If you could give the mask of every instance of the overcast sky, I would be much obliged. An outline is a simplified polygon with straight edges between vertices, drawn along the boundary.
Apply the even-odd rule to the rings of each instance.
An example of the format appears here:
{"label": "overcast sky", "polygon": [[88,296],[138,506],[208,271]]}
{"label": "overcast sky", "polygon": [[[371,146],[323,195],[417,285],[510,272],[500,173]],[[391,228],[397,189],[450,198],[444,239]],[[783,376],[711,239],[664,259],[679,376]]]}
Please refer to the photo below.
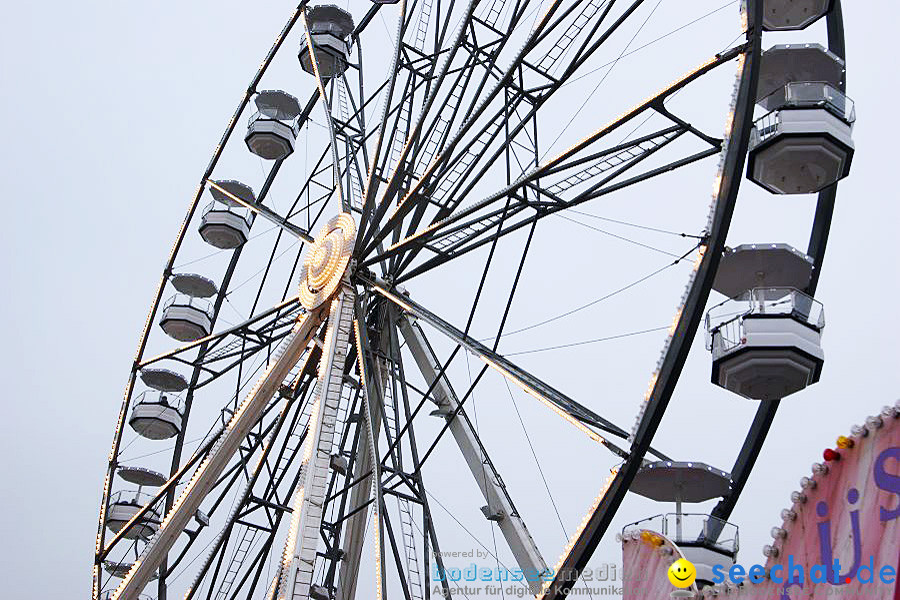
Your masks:
{"label": "overcast sky", "polygon": [[[4,10],[6,27],[0,43],[0,104],[7,117],[0,165],[8,210],[0,241],[3,254],[0,358],[6,410],[0,444],[3,452],[0,562],[9,599],[87,595],[100,490],[115,419],[138,338],[162,268],[190,198],[238,98],[293,6],[290,2],[90,2],[15,3]],[[845,7],[849,93],[858,106],[853,171],[841,186],[818,295],[826,308],[825,365],[820,384],[784,401],[758,467],[732,519],[741,526],[742,562],[754,562],[799,479],[837,437],[899,396],[897,225],[900,217],[892,176],[897,172],[895,143],[898,137],[894,2],[879,0]],[[581,257],[561,266],[559,239],[594,240],[582,228],[556,223],[536,245],[532,278],[513,314],[514,326],[524,326],[598,297],[660,265],[660,256],[635,256],[574,244]],[[702,460],[728,470],[756,406],[709,384],[709,357],[698,338],[658,443],[679,458]],[[624,389],[629,399],[613,411],[619,424],[628,428],[662,341],[659,337],[626,348],[642,358],[638,364],[617,365],[615,349],[523,355],[521,362],[602,413],[601,399]],[[505,345],[510,352],[667,325],[681,291],[682,276],[666,282],[668,294],[648,317],[640,295],[613,309]],[[810,201],[769,197],[745,181],[729,244],[786,240],[805,250]],[[614,462],[606,454],[595,461],[556,443],[548,444],[546,466],[570,532]],[[546,507],[546,494],[530,463],[505,477],[526,494],[539,496]],[[553,563],[563,542],[556,521],[531,525]],[[425,278],[413,292],[431,306],[453,310],[438,280]],[[528,447],[499,427],[492,442],[515,471],[515,453]],[[616,526],[662,510],[631,497]],[[685,201],[676,188],[653,187],[654,201],[669,206]],[[660,33],[690,19],[676,7],[655,26]],[[611,533],[595,557],[596,563],[620,560]],[[662,63],[661,82],[673,80],[685,67]],[[705,210],[712,165],[703,172],[701,208]],[[369,5],[365,0],[351,0],[351,10],[358,18]],[[369,61],[387,61],[387,50],[370,50]],[[724,4],[724,0],[697,7],[695,17]],[[582,135],[600,123],[584,113]],[[517,254],[500,255],[508,275]],[[449,454],[439,457],[448,471],[454,464]],[[628,212],[592,212],[626,219]],[[540,408],[528,417],[540,427]],[[724,121],[721,100],[712,109]],[[457,548],[473,547],[461,537]],[[733,35],[714,41],[722,47]]]}

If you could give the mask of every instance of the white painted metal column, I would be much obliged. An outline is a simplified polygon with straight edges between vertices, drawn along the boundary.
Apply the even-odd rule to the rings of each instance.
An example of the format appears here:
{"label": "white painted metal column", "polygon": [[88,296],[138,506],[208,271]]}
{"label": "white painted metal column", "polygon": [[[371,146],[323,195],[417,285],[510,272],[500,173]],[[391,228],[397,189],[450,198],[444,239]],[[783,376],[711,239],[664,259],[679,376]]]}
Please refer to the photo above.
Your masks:
{"label": "white painted metal column", "polygon": [[194,473],[191,479],[161,524],[159,529],[113,595],[111,600],[136,600],[184,529],[243,441],[294,366],[301,358],[322,319],[323,310],[316,310],[302,317],[292,332],[277,349],[272,361],[228,423],[219,440]]}
{"label": "white painted metal column", "polygon": [[316,403],[311,414],[304,451],[300,484],[295,494],[292,518],[282,563],[282,579],[278,595],[279,600],[299,600],[309,598],[323,513],[338,407],[340,402],[346,358],[350,345],[354,305],[354,292],[345,284],[331,302],[329,321],[320,368]]}
{"label": "white painted metal column", "polygon": [[[376,444],[376,435],[381,425],[381,412],[378,406],[378,394],[373,394],[371,386],[378,384],[371,379],[374,375],[366,372],[365,367],[364,347],[361,336],[360,327],[364,327],[357,316],[355,323],[358,367],[363,394],[362,419],[359,426],[364,428],[358,440],[356,461],[352,480],[357,481],[350,493],[350,502],[348,512],[356,510],[369,502],[374,491],[375,495],[374,509],[377,534],[375,539],[376,563],[380,562],[384,555],[380,527],[380,519],[377,514],[380,498],[379,486],[380,476],[380,467]],[[336,600],[354,600],[358,584],[359,569],[368,520],[368,510],[359,510],[348,519],[342,547],[344,554],[341,564],[336,596]],[[380,573],[376,573],[375,598],[381,598],[383,586]],[[372,472],[369,476],[363,479],[364,474]]]}
{"label": "white painted metal column", "polygon": [[[546,572],[547,566],[524,522],[515,510],[504,488],[500,477],[484,453],[468,420],[459,416],[450,422],[449,428],[485,499],[489,509],[498,525],[523,572],[536,574]],[[415,318],[409,315],[402,315],[398,322],[401,333],[427,383],[434,388],[430,398],[442,412],[453,414],[459,405],[459,401],[445,376],[438,377],[441,367]],[[530,581],[529,586],[534,593],[540,593],[541,581]]]}

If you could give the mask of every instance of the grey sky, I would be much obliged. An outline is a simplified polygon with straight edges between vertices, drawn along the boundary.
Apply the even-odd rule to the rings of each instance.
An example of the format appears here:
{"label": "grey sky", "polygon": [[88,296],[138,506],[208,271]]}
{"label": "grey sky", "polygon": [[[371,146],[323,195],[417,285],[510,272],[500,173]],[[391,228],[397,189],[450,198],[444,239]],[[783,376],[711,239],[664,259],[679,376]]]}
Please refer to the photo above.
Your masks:
{"label": "grey sky", "polygon": [[[290,2],[206,2],[145,2],[19,3],[5,7],[5,32],[0,42],[0,102],[7,117],[1,163],[8,215],[0,243],[3,252],[0,315],[4,343],[0,355],[6,400],[0,448],[3,453],[0,563],[9,599],[87,595],[102,476],[126,377],[157,281],[189,200],[240,94],[293,6]],[[894,2],[881,1],[845,5],[849,93],[858,106],[852,176],[842,183],[819,290],[826,313],[824,372],[820,384],[784,402],[756,471],[732,520],[741,526],[742,562],[755,562],[792,490],[834,438],[897,398],[900,318],[893,305],[899,293],[896,243],[900,212],[891,177],[897,170],[893,142],[898,138],[896,64],[891,50],[897,20]],[[559,239],[594,240],[593,234],[566,222],[553,222],[533,250],[535,265],[510,326],[524,326],[589,301],[666,263],[666,256],[620,253],[607,240],[562,264]],[[652,335],[648,340],[587,346],[585,352],[522,354],[521,363],[602,413],[608,400],[617,423],[628,428],[662,341]],[[700,335],[657,443],[678,458],[702,460],[729,469],[755,405],[712,386]],[[669,295],[660,300],[633,295],[610,309],[505,341],[501,348],[513,352],[668,324],[684,280],[684,268],[661,288]],[[810,201],[770,197],[745,181],[729,243],[786,241],[804,249]],[[560,509],[571,532],[614,462],[601,451],[587,459],[580,439],[571,448],[547,442],[544,471],[558,488]],[[515,454],[526,450],[517,421],[510,421],[516,436],[498,428],[490,445],[514,472],[503,472],[512,490],[536,497],[531,511],[549,510],[545,493],[532,465]],[[652,188],[647,222],[663,226],[685,198],[662,184]],[[409,287],[426,305],[447,310],[458,325],[465,319],[451,298],[441,298],[442,278],[433,277]],[[501,378],[495,377],[479,395],[486,419],[514,419]],[[564,543],[555,516],[532,526],[551,564]],[[699,201],[691,199],[693,232],[702,227],[712,167],[706,162]],[[617,526],[663,510],[639,499],[629,498]],[[537,434],[547,413],[516,394],[530,433]],[[453,489],[454,456],[448,451],[438,457],[449,475],[435,486]],[[620,560],[611,534],[596,555],[596,563]],[[661,62],[660,83],[677,78],[684,66]],[[688,19],[672,9],[672,21],[651,22],[661,33]],[[710,109],[717,132],[725,118],[720,97]],[[590,208],[593,214],[635,219],[635,212]],[[617,349],[627,348],[639,362],[618,365]],[[591,109],[581,116],[582,134],[597,126]],[[546,434],[567,436],[566,427],[548,422]],[[517,253],[501,255],[507,280]],[[457,531],[452,539],[460,550],[474,545]],[[350,0],[358,17],[369,4],[363,0]],[[387,60],[386,51],[370,50],[371,61]],[[703,2],[698,15],[725,2]],[[307,85],[298,68],[292,86]],[[480,522],[480,535],[490,540],[490,528]],[[489,405],[494,392],[503,409]],[[464,362],[455,374],[465,378]]]}

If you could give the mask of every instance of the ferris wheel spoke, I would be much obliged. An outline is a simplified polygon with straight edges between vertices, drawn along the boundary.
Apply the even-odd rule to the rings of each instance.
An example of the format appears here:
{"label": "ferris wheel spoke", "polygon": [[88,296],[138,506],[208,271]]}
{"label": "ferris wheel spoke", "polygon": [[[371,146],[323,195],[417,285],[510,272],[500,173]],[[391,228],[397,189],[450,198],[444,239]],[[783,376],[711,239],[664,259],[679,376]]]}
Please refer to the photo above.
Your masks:
{"label": "ferris wheel spoke", "polygon": [[[423,582],[420,559],[427,565],[432,559],[443,572],[443,561],[423,478],[412,420],[416,412],[411,409],[408,388],[400,354],[400,337],[396,307],[382,300],[372,314],[373,321],[381,324],[371,331],[378,337],[371,340],[368,331],[372,326],[361,319],[363,303],[358,308],[356,345],[361,349],[358,355],[361,384],[368,397],[366,420],[371,425],[362,441],[368,440],[364,458],[375,457],[359,465],[361,470],[370,469],[375,497],[372,501],[376,548],[376,596],[384,597],[386,580],[385,545],[386,541],[405,596],[413,600],[423,600],[423,587],[427,585],[427,576]],[[354,536],[347,539],[338,598],[352,598],[355,592],[362,538]],[[384,434],[387,450],[382,454],[378,447],[379,432]],[[449,599],[451,595],[449,584],[445,579],[441,583],[443,596]],[[397,520],[392,520],[388,506],[397,506]],[[357,513],[353,518],[359,524],[365,523],[364,513]],[[362,498],[368,498],[368,493],[358,486],[354,491]],[[421,525],[416,525],[414,515],[421,515]],[[417,546],[416,538],[421,540],[423,546]]]}
{"label": "ferris wheel spoke", "polygon": [[233,194],[209,178],[205,183],[211,187],[240,205],[265,218],[283,230],[300,239],[307,242],[312,242],[313,238],[308,232],[291,223],[287,218],[280,215],[270,209],[259,202],[248,202]]}
{"label": "ferris wheel spoke", "polygon": [[117,545],[124,538],[131,528],[140,522],[144,517],[150,511],[170,493],[189,469],[198,463],[201,459],[205,458],[219,438],[221,431],[217,435],[211,436],[197,452],[174,474],[140,510],[107,542],[105,547],[98,554],[98,560],[104,560]]}
{"label": "ferris wheel spoke", "polygon": [[703,254],[696,266],[691,282],[667,340],[664,353],[639,413],[629,456],[623,464],[611,473],[581,524],[571,538],[556,566],[554,580],[546,583],[540,600],[561,600],[568,595],[571,581],[578,576],[597,547],[629,489],[657,430],[676,386],[702,318],[702,311],[708,299],[723,250],[736,203],[740,179],[749,143],[761,53],[763,0],[754,0],[745,4],[742,11],[749,24],[746,34],[747,39],[739,66],[728,133],[732,138],[723,146],[719,175],[716,182],[708,236]]}
{"label": "ferris wheel spoke", "polygon": [[[202,364],[218,360],[226,359],[237,356],[236,343],[243,342],[250,344],[268,345],[287,335],[283,331],[297,316],[300,309],[298,296],[294,296],[267,309],[241,323],[222,331],[186,344],[177,348],[142,361],[137,365],[137,369],[143,369],[159,362],[176,358],[202,345],[207,344],[205,354],[197,360]],[[194,364],[194,362],[185,360],[185,364]],[[250,356],[244,353],[243,358]]]}
{"label": "ferris wheel spoke", "polygon": [[[318,353],[314,351],[306,361],[305,367],[297,377],[296,390],[288,394],[287,400],[272,427],[263,450],[231,512],[228,519],[203,562],[185,596],[185,600],[190,600],[198,593],[213,562],[218,561],[211,580],[217,580],[216,576],[222,568],[227,547],[233,540],[235,549],[224,569],[224,577],[216,594],[217,598],[226,597],[233,587],[233,599],[249,581],[249,591],[256,589],[261,572],[252,573],[255,565],[264,560],[274,542],[281,520],[289,509],[281,498],[289,497],[298,482],[299,471],[292,479],[288,477],[288,465],[297,457],[306,435],[306,424],[301,418],[306,412],[309,403],[299,401],[307,394],[316,378],[316,367],[318,363]],[[237,578],[250,551],[247,539],[261,537],[264,542],[239,581]],[[279,442],[279,434],[286,424],[286,433]],[[269,476],[268,481],[263,478],[264,474]],[[209,595],[214,592],[210,586]],[[282,389],[282,397],[286,390]]]}
{"label": "ferris wheel spoke", "polygon": [[335,597],[339,600],[352,600],[356,597],[363,546],[366,534],[368,517],[367,507],[372,506],[374,548],[376,569],[375,596],[380,599],[386,597],[386,582],[384,578],[384,548],[380,515],[382,508],[381,470],[376,435],[381,423],[381,413],[377,405],[379,394],[374,376],[374,356],[368,340],[365,308],[357,297],[354,308],[353,328],[360,387],[363,393],[360,409],[361,431],[357,438],[356,450],[352,472],[354,484],[351,490],[345,520],[342,548],[343,558],[340,565]]}
{"label": "ferris wheel spoke", "polygon": [[321,310],[306,315],[299,321],[293,333],[282,344],[272,362],[229,423],[224,433],[205,460],[198,466],[186,488],[163,520],[154,536],[113,595],[113,600],[132,600],[138,597],[189,521],[193,517],[211,487],[215,483],[242,442],[285,378],[307,350],[307,346],[324,316]]}
{"label": "ferris wheel spoke", "polygon": [[[399,255],[403,257],[396,271],[402,275],[397,280],[408,279],[444,262],[546,216],[595,198],[603,186],[627,171],[684,133],[684,128],[672,126],[634,140],[587,155],[557,161],[553,166],[545,165],[541,166],[489,197],[396,243],[372,259],[364,261],[364,267],[372,262]],[[422,249],[437,255],[410,273],[403,272]],[[579,194],[565,199],[562,194],[580,185]],[[496,206],[510,197],[515,203]],[[598,183],[592,183],[597,177],[603,177]],[[586,184],[591,184],[587,191],[582,188]]]}
{"label": "ferris wheel spoke", "polygon": [[281,600],[298,600],[310,597],[318,544],[324,513],[327,479],[343,386],[344,370],[350,339],[354,306],[353,291],[347,286],[331,301],[328,331],[323,347],[317,393],[305,443],[301,467],[302,477],[294,497],[292,515],[281,565],[281,577],[277,597]]}
{"label": "ferris wheel spoke", "polygon": [[[572,399],[568,397],[499,354],[491,350],[475,339],[459,330],[416,302],[405,296],[401,297],[379,285],[372,283],[372,290],[383,296],[411,315],[429,324],[477,357],[483,362],[552,410],[558,415],[597,442],[603,445],[619,456],[628,456],[625,452],[596,431],[600,430],[625,440],[629,436],[624,430]],[[666,457],[654,451],[660,457]]]}
{"label": "ferris wheel spoke", "polygon": [[[238,458],[219,478],[208,491],[202,515],[198,510],[196,518],[197,529],[184,528],[187,539],[182,545],[173,562],[164,561],[159,565],[158,579],[163,585],[188,555],[203,528],[208,525],[208,520],[215,515],[226,496],[236,489],[236,485],[243,474],[247,474],[248,485],[252,485],[253,478],[247,473],[253,469],[249,465],[249,459],[262,449],[262,455],[257,466],[258,471],[268,451],[267,444],[271,445],[272,437],[279,427],[279,418],[264,423],[268,415],[278,402],[270,402],[265,408],[254,426],[240,445],[236,454]],[[118,532],[99,556],[101,561],[121,542],[123,537],[128,537],[128,531],[135,525],[145,521],[148,511],[158,512],[162,507],[162,502],[184,478],[190,469],[201,461],[205,461],[216,446],[226,430],[224,426],[217,431],[210,433],[202,446],[192,456],[159,490]],[[228,523],[233,522],[237,510],[243,506],[239,504],[232,510]],[[141,558],[137,551],[137,545],[133,545],[136,554],[135,558]]]}
{"label": "ferris wheel spoke", "polygon": [[[318,55],[307,20],[307,13],[304,6],[300,17],[305,33],[305,40],[318,90],[318,95],[322,105],[329,137],[329,144],[332,158],[333,184],[340,199],[343,211],[348,213],[352,210],[351,199],[348,195],[350,190],[344,190],[341,174],[341,162],[339,154],[335,123],[333,116],[333,103],[330,99],[321,74]],[[330,78],[329,83],[334,87],[335,78]],[[339,101],[343,106],[343,97]]]}
{"label": "ferris wheel spoke", "polygon": [[[364,265],[398,255],[404,256],[395,272],[397,281],[408,279],[445,262],[451,258],[492,242],[495,236],[505,235],[546,216],[641,182],[719,153],[722,141],[705,134],[671,113],[663,106],[666,99],[707,73],[741,55],[746,46],[742,45],[717,55],[628,111],[604,125],[567,150],[542,162],[507,186],[465,209],[454,212],[473,188],[471,186],[435,215],[430,225],[394,244],[384,251],[365,258]],[[614,181],[685,133],[689,133],[709,147],[705,150],[673,160],[662,166],[625,180]],[[672,121],[671,125],[655,132],[608,148],[592,151],[596,146],[605,142],[609,135],[641,115],[653,111]],[[403,272],[424,248],[435,255],[411,272]],[[501,221],[524,213],[518,222],[490,235]],[[516,202],[507,208],[494,206],[512,197]],[[491,158],[496,161],[503,149],[497,149]]]}
{"label": "ferris wheel spoke", "polygon": [[[414,183],[422,173],[414,171],[413,164],[428,164],[421,156],[433,156],[451,132],[453,120],[466,118],[461,103],[467,91],[482,90],[493,73],[494,62],[509,38],[474,16],[479,0],[470,0],[463,11],[451,44],[445,45],[442,41],[447,32],[452,11],[447,11],[443,25],[437,26],[433,53],[423,53],[420,42],[411,44],[404,41],[411,28],[411,21],[404,22],[401,14],[401,26],[395,53],[395,68],[387,106],[392,106],[392,95],[399,90],[403,91],[394,102],[399,108],[398,121],[392,129],[386,131],[387,119],[383,119],[375,157],[382,157],[382,162],[370,174],[366,201],[368,209],[365,213],[357,247],[357,252],[387,212],[395,195],[412,178]],[[425,82],[426,86],[418,116],[412,115],[414,98],[411,91],[417,87],[417,82]],[[519,2],[513,20],[520,19],[526,6]],[[476,70],[482,70],[481,80],[476,86],[471,85],[476,76]],[[414,31],[417,41],[423,38],[422,28]],[[424,0],[422,10],[431,5],[432,0]],[[384,192],[380,191],[380,182],[385,184]],[[461,65],[454,61],[461,58]]]}
{"label": "ferris wheel spoke", "polygon": [[[640,175],[584,192],[569,200],[553,198],[553,202],[528,202],[507,209],[504,216],[503,209],[496,209],[484,216],[472,219],[426,247],[429,249],[445,248],[437,255],[395,278],[395,282],[399,284],[420,275],[503,237],[543,219],[602,196],[642,182],[654,177],[666,174],[679,168],[719,154],[719,148],[711,148],[668,163]],[[536,184],[526,186],[541,195],[550,196],[543,187]],[[648,156],[655,150],[651,150],[644,153],[641,158]],[[528,207],[534,210],[522,215]],[[495,230],[489,228],[494,225],[500,226]],[[617,172],[610,175],[609,178],[617,176]],[[634,164],[622,167],[625,170]],[[521,217],[516,219],[510,217]]]}
{"label": "ferris wheel spoke", "polygon": [[[496,522],[516,560],[523,572],[540,574],[547,572],[547,565],[529,532],[524,521],[516,509],[508,490],[471,424],[446,376],[437,377],[440,367],[437,357],[419,325],[410,317],[400,316],[399,329],[427,384],[435,389],[430,399],[437,405],[439,411],[448,418],[450,431],[486,502],[486,517]],[[530,583],[533,594],[540,591],[540,585],[534,581]]]}
{"label": "ferris wheel spoke", "polygon": [[[544,103],[558,91],[565,82],[642,4],[644,0],[636,0],[601,34],[597,34],[615,2],[607,2],[605,10],[600,10],[602,4],[593,0],[577,2],[554,19],[562,3],[558,0],[549,5],[531,31],[528,39],[491,90],[475,98],[459,128],[447,141],[420,177],[402,199],[391,217],[383,225],[379,223],[386,212],[388,201],[400,187],[388,188],[373,221],[379,225],[360,237],[363,243],[356,246],[366,256],[398,228],[411,210],[423,202],[443,202],[444,198],[453,198],[451,191],[484,159],[487,146],[497,139],[501,128],[509,124],[509,136],[516,136]],[[577,38],[581,40],[575,59],[569,64],[561,77],[557,78],[548,73]],[[520,121],[508,124],[509,114],[526,102],[530,107]],[[535,83],[526,93],[519,93],[514,82],[516,78]],[[580,13],[574,9],[584,4],[592,10]],[[498,106],[495,102],[498,98],[505,101]]]}

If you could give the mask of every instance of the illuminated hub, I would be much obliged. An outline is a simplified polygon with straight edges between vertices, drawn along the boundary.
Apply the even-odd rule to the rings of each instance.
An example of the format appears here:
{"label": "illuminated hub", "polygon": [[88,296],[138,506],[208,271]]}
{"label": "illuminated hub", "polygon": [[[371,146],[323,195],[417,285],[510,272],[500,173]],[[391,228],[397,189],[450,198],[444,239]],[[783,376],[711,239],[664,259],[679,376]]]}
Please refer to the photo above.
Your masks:
{"label": "illuminated hub", "polygon": [[227,180],[215,182],[222,190],[212,187],[210,191],[215,200],[206,207],[202,216],[199,232],[204,241],[213,246],[220,249],[232,249],[242,246],[249,238],[250,230],[256,215],[246,206],[235,200],[236,198],[250,205],[256,204],[256,198],[252,188],[238,181]]}
{"label": "illuminated hub", "polygon": [[822,305],[800,290],[807,288],[813,267],[811,258],[785,244],[741,245],[726,252],[721,261],[713,288],[731,298],[710,309],[706,317],[707,345],[713,356],[712,383],[755,401],[781,399],[818,381],[825,356],[821,348],[821,335],[825,323]]}
{"label": "illuminated hub", "polygon": [[250,119],[245,141],[251,152],[267,160],[277,160],[284,159],[292,153],[299,130],[296,120],[301,111],[298,100],[294,96],[278,90],[266,90],[258,93],[255,100],[258,110]]}
{"label": "illuminated hub", "polygon": [[[348,38],[354,29],[353,17],[347,12],[336,5],[318,5],[307,9],[307,21],[309,29],[309,35],[317,58],[319,75],[324,79],[343,73],[346,69],[349,52]],[[303,70],[311,74],[316,74],[310,53],[305,33],[298,56]]]}
{"label": "illuminated hub", "polygon": [[757,102],[769,112],[755,122],[751,135],[748,163],[748,178],[775,194],[800,194],[817,192],[848,175],[854,149],[851,135],[855,114],[854,103],[839,90],[844,76],[844,61],[817,44],[776,46],[763,53]]}
{"label": "illuminated hub", "polygon": [[352,253],[356,230],[354,221],[349,214],[344,213],[331,219],[320,231],[307,253],[300,274],[300,302],[308,310],[313,310],[331,298],[341,283]]}
{"label": "illuminated hub", "polygon": [[833,0],[765,0],[764,5],[763,26],[766,31],[782,31],[803,29],[827,14],[831,9]]}
{"label": "illuminated hub", "polygon": [[160,326],[170,337],[183,342],[192,342],[207,336],[211,333],[213,314],[213,307],[208,298],[217,293],[217,288],[211,280],[196,274],[178,274],[173,276],[171,282],[178,292],[168,300],[163,308],[160,322]]}

